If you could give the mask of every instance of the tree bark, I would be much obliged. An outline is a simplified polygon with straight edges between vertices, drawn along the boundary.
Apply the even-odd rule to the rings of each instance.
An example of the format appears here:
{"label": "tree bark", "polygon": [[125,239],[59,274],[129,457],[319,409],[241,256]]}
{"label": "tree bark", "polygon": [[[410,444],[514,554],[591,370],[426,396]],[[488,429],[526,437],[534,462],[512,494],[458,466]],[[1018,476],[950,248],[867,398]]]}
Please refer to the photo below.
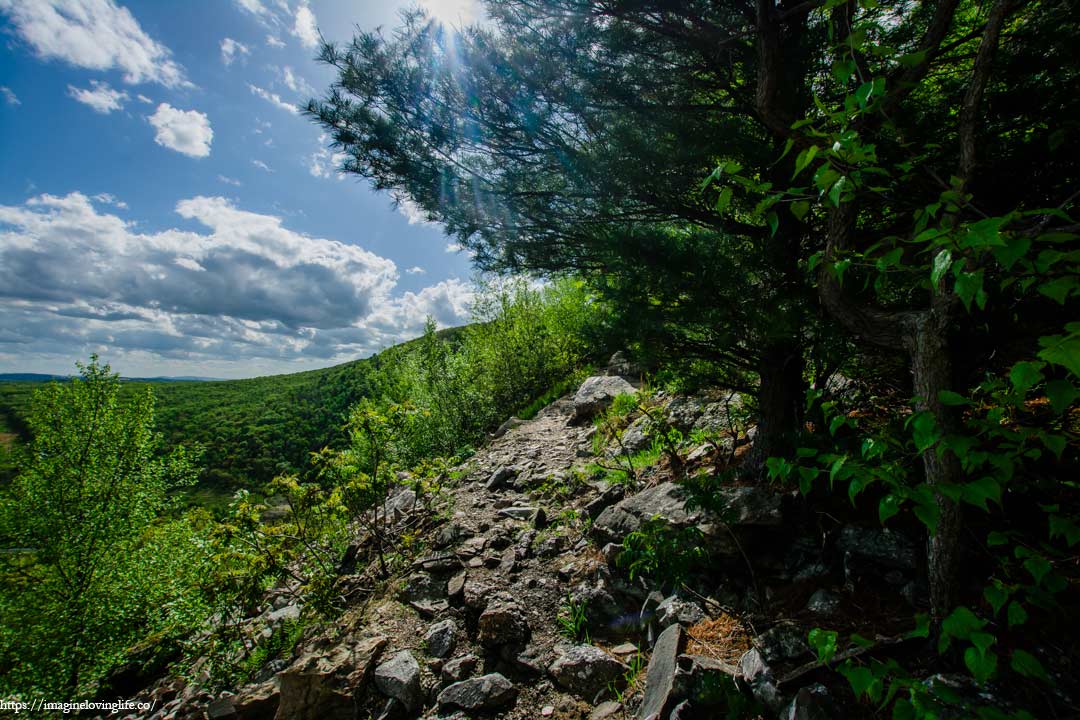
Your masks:
{"label": "tree bark", "polygon": [[775,341],[762,349],[759,371],[760,382],[758,394],[759,411],[757,427],[753,445],[745,467],[752,472],[760,472],[769,457],[790,457],[794,452],[795,444],[802,422],[802,411],[805,395],[805,384],[803,376],[804,360],[798,340],[788,338]]}

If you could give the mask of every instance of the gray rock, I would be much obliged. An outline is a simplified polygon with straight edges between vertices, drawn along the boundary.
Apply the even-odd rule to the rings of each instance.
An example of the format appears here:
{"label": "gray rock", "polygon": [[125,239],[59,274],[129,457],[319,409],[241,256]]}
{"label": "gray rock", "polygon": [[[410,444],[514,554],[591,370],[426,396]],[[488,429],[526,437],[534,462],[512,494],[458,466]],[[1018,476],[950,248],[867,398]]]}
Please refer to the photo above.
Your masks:
{"label": "gray rock", "polygon": [[430,626],[425,636],[426,647],[430,655],[437,658],[444,658],[452,652],[455,646],[457,627],[453,619],[446,619]]}
{"label": "gray rock", "polygon": [[622,703],[612,701],[606,701],[595,707],[589,716],[589,720],[613,720],[623,709]]}
{"label": "gray rock", "polygon": [[810,648],[806,639],[806,632],[796,624],[788,622],[782,622],[753,639],[753,643],[760,651],[765,662],[769,664],[773,664],[784,660],[791,660],[810,653]]}
{"label": "gray rock", "polygon": [[441,671],[440,675],[443,682],[448,685],[453,683],[462,681],[471,676],[479,665],[479,658],[475,655],[471,654],[467,654],[446,662]]}
{"label": "gray rock", "polygon": [[327,641],[318,643],[277,676],[280,690],[276,718],[294,720],[318,720],[351,717],[355,711],[354,694],[357,687],[363,684],[376,659],[388,641],[383,635],[357,639]]}
{"label": "gray rock", "polygon": [[674,624],[679,624],[685,627],[691,626],[705,619],[705,613],[697,603],[685,600],[674,595],[665,599],[656,609],[656,619],[662,629]]}
{"label": "gray rock", "polygon": [[661,633],[653,649],[646,675],[645,695],[638,716],[640,720],[648,720],[658,718],[666,718],[676,701],[674,695],[676,675],[678,668],[677,661],[682,642],[682,628],[677,625],[672,625]]}
{"label": "gray rock", "polygon": [[705,403],[699,399],[687,397],[677,397],[672,399],[665,410],[668,423],[685,433],[689,432],[694,424],[704,411]]}
{"label": "gray rock", "polygon": [[407,488],[399,488],[384,504],[384,516],[395,521],[402,516],[412,510],[416,503],[417,499],[415,492]]}
{"label": "gray rock", "polygon": [[820,615],[826,615],[834,613],[839,607],[841,603],[841,598],[825,589],[819,589],[812,594],[807,603],[806,608],[809,612]]}
{"label": "gray rock", "polygon": [[539,511],[537,507],[508,507],[498,511],[499,515],[518,520],[532,521]]}
{"label": "gray rock", "polygon": [[811,686],[800,688],[793,699],[783,710],[780,715],[781,720],[830,720],[836,716],[827,688],[820,683]]}
{"label": "gray rock", "polygon": [[647,417],[640,417],[633,422],[623,433],[620,439],[622,448],[617,444],[612,449],[612,455],[620,454],[623,448],[632,454],[642,451],[651,446],[653,440],[649,436],[649,428],[650,422]]}
{"label": "gray rock", "polygon": [[703,533],[712,550],[732,554],[738,551],[720,524],[721,520],[733,526],[756,526],[773,527],[782,525],[781,496],[761,487],[722,487],[715,490],[714,497],[722,511],[719,518],[700,508],[692,510],[686,508],[687,493],[685,487],[672,482],[664,482],[626,498],[604,510],[594,521],[593,530],[603,542],[621,543],[627,535],[639,529],[643,523],[658,515],[677,529],[697,526]]}
{"label": "gray rock", "polygon": [[506,434],[510,430],[523,424],[525,422],[514,416],[511,417],[501,424],[497,430],[492,434],[492,438],[499,438]]}
{"label": "gray rock", "polygon": [[595,520],[602,512],[606,508],[620,501],[625,497],[626,489],[624,485],[618,484],[614,484],[605,489],[599,496],[588,503],[584,508],[590,519]]}
{"label": "gray rock", "polygon": [[606,689],[610,684],[622,681],[628,668],[625,664],[596,647],[591,645],[578,645],[569,648],[562,653],[548,669],[549,674],[561,686],[591,702],[598,694]]}
{"label": "gray rock", "polygon": [[436,549],[441,549],[472,536],[472,531],[458,523],[451,523],[443,527],[436,535],[433,545]]}
{"label": "gray rock", "polygon": [[635,388],[622,378],[617,376],[594,376],[586,379],[581,385],[572,399],[574,419],[579,420],[589,419],[607,408],[617,396],[636,393]]}
{"label": "gray rock", "polygon": [[268,624],[275,625],[287,621],[293,621],[299,619],[301,612],[301,608],[297,605],[287,605],[269,613],[267,617]]}
{"label": "gray rock", "polygon": [[756,698],[774,712],[778,712],[782,706],[784,699],[774,676],[758,649],[753,648],[742,655],[739,664],[739,675],[736,677],[748,687]]}
{"label": "gray rock", "polygon": [[499,489],[505,485],[517,475],[518,470],[516,467],[504,466],[495,470],[491,475],[485,485],[486,489],[491,490],[495,490]]}
{"label": "gray rock", "polygon": [[446,581],[439,579],[428,573],[414,573],[407,578],[402,588],[400,595],[401,599],[407,602],[432,601],[446,597]]}
{"label": "gray rock", "polygon": [[385,695],[399,701],[411,712],[422,706],[423,702],[423,693],[420,680],[420,666],[408,650],[402,650],[377,666],[374,672],[374,681],[377,688]]}
{"label": "gray rock", "polygon": [[481,645],[490,649],[499,648],[505,646],[523,646],[527,643],[531,633],[527,619],[522,609],[514,603],[502,601],[496,601],[489,604],[480,616],[478,623],[478,639]]}
{"label": "gray rock", "polygon": [[917,555],[914,543],[908,538],[900,533],[887,528],[866,528],[855,526],[847,526],[842,529],[837,542],[838,549],[853,556],[871,561],[892,568],[904,570],[915,570]]}
{"label": "gray rock", "polygon": [[437,701],[440,708],[456,708],[468,711],[493,711],[509,706],[516,700],[517,691],[513,684],[498,672],[458,682],[448,686],[439,693]]}

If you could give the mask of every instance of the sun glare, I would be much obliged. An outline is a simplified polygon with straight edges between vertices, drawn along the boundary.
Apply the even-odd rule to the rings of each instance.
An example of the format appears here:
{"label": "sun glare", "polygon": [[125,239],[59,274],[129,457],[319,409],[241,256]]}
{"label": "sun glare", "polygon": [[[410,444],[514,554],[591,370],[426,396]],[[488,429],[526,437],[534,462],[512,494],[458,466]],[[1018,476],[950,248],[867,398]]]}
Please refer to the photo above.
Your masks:
{"label": "sun glare", "polygon": [[421,0],[420,4],[430,15],[441,23],[455,27],[459,27],[470,23],[477,19],[479,12],[479,4],[474,0]]}

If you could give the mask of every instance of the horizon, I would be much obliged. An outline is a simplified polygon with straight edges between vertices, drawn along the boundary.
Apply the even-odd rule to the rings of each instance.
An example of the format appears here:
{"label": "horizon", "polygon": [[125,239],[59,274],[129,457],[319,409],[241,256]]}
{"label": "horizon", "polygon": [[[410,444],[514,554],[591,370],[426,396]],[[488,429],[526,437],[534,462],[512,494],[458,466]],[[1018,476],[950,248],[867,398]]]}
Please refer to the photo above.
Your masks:
{"label": "horizon", "polygon": [[139,0],[47,0],[29,5],[0,0],[6,41],[0,52],[0,152],[7,160],[0,196],[0,373],[70,374],[93,353],[127,377],[192,376],[237,379],[315,370],[359,359],[421,334],[427,316],[441,328],[468,323],[473,291],[471,257],[407,200],[372,190],[364,179],[339,173],[341,156],[298,106],[328,89],[335,73],[313,60],[320,35],[331,42],[349,42],[355,29],[391,31],[405,8],[419,6],[440,22],[461,25],[481,18],[474,0],[438,0],[350,3],[345,0],[199,0],[182,6]]}

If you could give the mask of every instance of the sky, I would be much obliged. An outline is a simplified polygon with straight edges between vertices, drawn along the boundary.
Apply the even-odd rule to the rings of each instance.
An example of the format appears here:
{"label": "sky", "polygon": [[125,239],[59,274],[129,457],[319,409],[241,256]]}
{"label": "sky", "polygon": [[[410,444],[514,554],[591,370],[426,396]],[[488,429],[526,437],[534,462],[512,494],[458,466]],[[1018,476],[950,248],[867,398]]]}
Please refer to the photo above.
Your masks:
{"label": "sky", "polygon": [[329,0],[0,0],[0,372],[71,373],[94,352],[124,376],[249,377],[319,368],[355,359],[421,333],[428,315],[442,327],[467,323],[472,293],[470,258],[411,206],[370,189],[363,178],[342,176],[326,135],[296,107],[328,89],[335,74],[314,60],[320,35],[333,42],[350,41],[355,29],[392,31],[402,9],[418,4],[439,20],[458,26],[475,20],[479,11],[472,0],[371,1]]}

